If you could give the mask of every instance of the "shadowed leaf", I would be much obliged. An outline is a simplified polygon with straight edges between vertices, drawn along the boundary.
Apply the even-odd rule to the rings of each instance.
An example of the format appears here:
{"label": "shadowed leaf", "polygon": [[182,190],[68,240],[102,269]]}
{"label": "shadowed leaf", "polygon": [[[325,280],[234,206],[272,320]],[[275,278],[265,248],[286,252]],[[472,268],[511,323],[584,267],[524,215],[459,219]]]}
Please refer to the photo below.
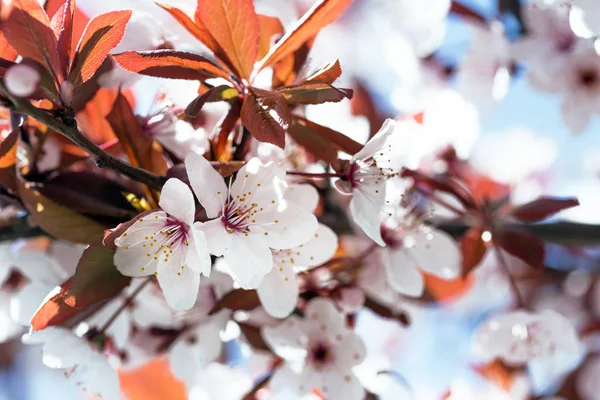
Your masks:
{"label": "shadowed leaf", "polygon": [[234,311],[239,311],[241,310],[246,311],[254,309],[260,305],[260,301],[257,292],[254,290],[234,289],[223,296],[211,310],[209,314],[212,315],[225,308]]}
{"label": "shadowed leaf", "polygon": [[257,140],[273,144],[281,148],[285,147],[285,133],[291,121],[291,115],[284,96],[278,93],[271,92],[255,88],[248,88],[242,107],[241,113],[242,123]]}
{"label": "shadowed leaf", "polygon": [[16,163],[17,145],[20,133],[20,129],[16,129],[9,134],[0,144],[0,184],[14,192],[18,192],[18,187],[16,173]]}
{"label": "shadowed leaf", "polygon": [[205,103],[209,102],[213,102],[226,101],[232,100],[238,97],[239,93],[236,89],[226,85],[222,85],[211,88],[201,95],[197,97],[186,107],[185,112],[188,116],[192,117],[196,117],[200,112]]}
{"label": "shadowed leaf", "polygon": [[579,205],[579,201],[575,198],[566,198],[562,199],[560,198],[542,197],[531,202],[518,206],[509,213],[520,221],[529,223],[542,221],[559,212]]}
{"label": "shadowed leaf", "polygon": [[341,76],[342,70],[338,59],[334,62],[326,65],[318,71],[313,74],[305,79],[304,83],[315,83],[332,84]]}
{"label": "shadowed leaf", "polygon": [[357,142],[345,135],[332,129],[313,122],[296,115],[293,117],[298,124],[311,130],[312,131],[317,133],[320,137],[336,146],[340,150],[348,154],[352,155],[358,152],[362,149],[363,145]]}
{"label": "shadowed leaf", "polygon": [[534,268],[544,268],[545,247],[543,242],[536,237],[525,231],[510,227],[506,227],[494,232],[493,240],[503,249],[512,255],[520,259]]}
{"label": "shadowed leaf", "polygon": [[353,95],[353,91],[350,89],[343,89],[337,88],[329,84],[321,83],[310,83],[278,88],[277,92],[282,94],[285,98],[288,104],[319,104],[327,102],[338,102],[344,99],[351,99]]}
{"label": "shadowed leaf", "polygon": [[294,119],[288,130],[288,133],[292,138],[296,142],[302,146],[315,157],[329,163],[336,159],[338,154],[338,147],[317,132],[312,130],[305,124],[299,123],[298,119]]}

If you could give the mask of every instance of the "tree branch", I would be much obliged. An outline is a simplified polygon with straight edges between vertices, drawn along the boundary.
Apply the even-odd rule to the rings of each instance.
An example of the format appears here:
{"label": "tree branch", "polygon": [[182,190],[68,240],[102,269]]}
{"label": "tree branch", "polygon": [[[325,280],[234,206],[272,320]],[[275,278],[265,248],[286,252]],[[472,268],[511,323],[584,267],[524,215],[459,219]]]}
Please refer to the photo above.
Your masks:
{"label": "tree branch", "polygon": [[15,111],[29,116],[44,124],[53,130],[63,135],[88,153],[94,158],[96,165],[100,168],[108,168],[135,181],[145,184],[152,188],[160,190],[167,178],[152,173],[143,169],[135,167],[111,155],[102,149],[84,135],[76,126],[70,126],[61,121],[53,116],[45,110],[33,106],[28,100],[18,98],[12,95],[7,89],[4,82],[0,81],[0,92],[13,104]]}

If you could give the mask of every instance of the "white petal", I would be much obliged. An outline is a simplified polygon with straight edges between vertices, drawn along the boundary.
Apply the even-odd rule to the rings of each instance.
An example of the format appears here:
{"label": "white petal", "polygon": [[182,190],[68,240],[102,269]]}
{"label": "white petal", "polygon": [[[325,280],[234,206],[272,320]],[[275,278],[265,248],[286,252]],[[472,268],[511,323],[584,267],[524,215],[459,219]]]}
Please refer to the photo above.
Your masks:
{"label": "white petal", "polygon": [[231,187],[231,197],[246,195],[249,203],[255,202],[266,209],[273,199],[276,203],[283,198],[286,186],[285,180],[285,171],[273,163],[263,164],[258,158],[254,157],[247,162],[237,173],[236,178]]}
{"label": "white petal", "polygon": [[272,388],[276,395],[271,399],[276,400],[296,400],[301,398],[304,399],[302,395],[306,394],[309,389],[307,388],[301,387],[303,382],[300,381],[300,376],[285,364],[284,366],[277,368],[269,382],[269,386]]}
{"label": "white petal", "polygon": [[306,327],[307,333],[312,340],[320,338],[325,335],[330,338],[334,338],[338,335],[344,335],[346,331],[344,316],[337,309],[332,301],[324,298],[318,297],[310,301],[307,305],[305,311]]}
{"label": "white petal", "polygon": [[23,64],[17,64],[9,67],[5,74],[4,81],[7,88],[13,95],[20,97],[26,97],[32,95],[35,91],[41,78],[38,72],[31,66]]}
{"label": "white petal", "polygon": [[321,379],[321,384],[320,391],[326,396],[327,400],[363,400],[365,397],[365,390],[360,382],[352,372],[342,373],[334,369],[325,374]]}
{"label": "white petal", "polygon": [[[191,268],[181,268],[183,264],[174,262],[182,260],[170,259],[169,263],[165,263],[161,261],[158,271],[157,278],[166,300],[171,307],[176,310],[187,310],[193,307],[197,298],[200,282],[200,274]],[[170,256],[175,256],[175,253]]]}
{"label": "white petal", "polygon": [[185,264],[187,266],[198,273],[201,273],[208,277],[210,276],[211,262],[208,246],[205,234],[201,231],[195,223],[190,232],[189,242]]}
{"label": "white petal", "polygon": [[250,227],[251,232],[264,236],[264,240],[270,248],[277,249],[288,249],[302,244],[313,238],[319,225],[315,215],[292,203],[283,202],[280,207],[277,213],[270,213],[265,216],[261,216],[261,219],[257,224]]}
{"label": "white petal", "polygon": [[349,331],[346,335],[340,337],[341,339],[335,341],[335,357],[334,355],[335,363],[341,372],[350,372],[353,367],[363,362],[366,356],[366,348],[361,338],[353,331]]}
{"label": "white petal", "polygon": [[32,318],[48,294],[55,287],[42,282],[31,281],[26,285],[15,295],[11,298],[10,309],[10,313],[13,320],[18,323],[25,326],[29,326]]}
{"label": "white petal", "polygon": [[424,282],[421,273],[418,271],[416,261],[410,255],[407,250],[403,248],[399,249],[391,249],[385,248],[381,250],[381,258],[386,270],[387,275],[390,286],[396,291],[404,295],[418,297],[423,293],[424,287]]}
{"label": "white petal", "polygon": [[313,186],[309,184],[289,184],[285,192],[284,199],[288,202],[293,203],[309,212],[313,212],[318,205],[320,197],[317,189]]}
{"label": "white petal", "polygon": [[195,202],[192,193],[187,185],[180,180],[171,177],[164,185],[161,192],[159,204],[160,207],[169,214],[189,226],[193,225],[195,214]]}
{"label": "white petal", "polygon": [[220,219],[215,219],[204,223],[200,222],[194,223],[193,230],[197,230],[203,232],[207,241],[208,251],[212,254],[218,256],[222,256],[227,250],[231,244],[232,236],[226,229]]}
{"label": "white petal", "polygon": [[146,236],[150,236],[163,228],[167,219],[167,214],[163,210],[150,213],[144,217],[139,219],[132,225],[120,236],[115,241],[115,245],[119,247],[132,246],[142,243],[145,239]]}
{"label": "white petal", "polygon": [[353,160],[370,158],[374,154],[380,150],[390,135],[394,131],[395,125],[395,121],[392,119],[386,119],[376,135],[371,138],[365,145],[362,150],[355,154],[352,158]]}
{"label": "white petal", "polygon": [[185,165],[190,183],[200,203],[204,207],[209,218],[215,218],[221,213],[223,206],[227,198],[227,187],[222,176],[217,172],[203,156],[192,153],[185,158]]}
{"label": "white petal", "polygon": [[136,277],[147,276],[155,273],[157,269],[157,260],[154,259],[154,255],[140,245],[136,246],[130,247],[117,247],[114,258],[114,262],[120,273],[126,276]]}
{"label": "white petal", "polygon": [[261,303],[267,312],[274,317],[279,318],[284,318],[291,314],[295,307],[298,299],[299,292],[299,288],[296,276],[290,264],[276,264],[270,272],[263,279],[257,290]]}
{"label": "white petal", "polygon": [[294,264],[304,267],[313,267],[321,265],[332,258],[337,250],[338,246],[338,238],[331,228],[323,224],[319,224],[315,236],[305,243],[289,250],[283,250],[280,254],[284,257],[287,255],[294,258]]}
{"label": "white petal", "polygon": [[274,352],[279,356],[287,360],[302,360],[306,355],[306,348],[308,345],[308,339],[304,331],[305,321],[294,315],[292,315],[280,324],[274,327],[264,326],[262,330],[262,335],[265,341]]}
{"label": "white petal", "polygon": [[[381,236],[381,229],[380,212],[385,202],[385,182],[376,189],[369,186],[366,188],[370,190],[368,194],[362,190],[353,190],[353,197],[350,203],[350,210],[354,220],[365,233],[370,238],[376,242],[379,246],[386,246]],[[379,193],[374,192],[379,189]]]}
{"label": "white petal", "polygon": [[414,236],[415,245],[408,250],[413,258],[414,257],[419,267],[423,270],[444,279],[450,280],[459,277],[461,270],[461,255],[459,247],[457,243],[451,236],[444,232],[434,229],[425,231],[420,231]]}
{"label": "white petal", "polygon": [[271,251],[261,236],[250,234],[246,237],[245,234],[231,234],[231,246],[223,256],[228,265],[235,281],[244,289],[256,289],[265,275],[271,271],[273,264],[272,255]]}

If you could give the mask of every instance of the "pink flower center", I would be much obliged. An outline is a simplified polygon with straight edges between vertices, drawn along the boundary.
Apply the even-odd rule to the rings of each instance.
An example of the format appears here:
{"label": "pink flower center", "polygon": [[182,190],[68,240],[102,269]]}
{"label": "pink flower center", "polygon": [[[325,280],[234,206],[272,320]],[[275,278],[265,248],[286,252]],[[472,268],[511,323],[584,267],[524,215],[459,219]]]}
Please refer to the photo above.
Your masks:
{"label": "pink flower center", "polygon": [[258,212],[264,210],[259,207],[257,203],[248,203],[247,193],[243,193],[242,196],[236,196],[229,202],[225,204],[222,215],[221,220],[226,229],[230,233],[243,233],[247,232],[249,226],[256,222],[254,218]]}
{"label": "pink flower center", "polygon": [[332,362],[333,353],[327,343],[322,341],[318,341],[313,344],[309,350],[308,361],[310,363],[317,369],[321,368],[327,364]]}
{"label": "pink flower center", "polygon": [[[152,257],[157,260],[161,257],[163,262],[168,262],[171,255],[183,246],[188,246],[190,237],[189,227],[184,223],[172,217],[168,216],[163,222],[163,226],[156,232],[149,236],[146,236],[142,242],[142,247],[148,250],[147,257]],[[153,218],[159,218],[157,215]]]}

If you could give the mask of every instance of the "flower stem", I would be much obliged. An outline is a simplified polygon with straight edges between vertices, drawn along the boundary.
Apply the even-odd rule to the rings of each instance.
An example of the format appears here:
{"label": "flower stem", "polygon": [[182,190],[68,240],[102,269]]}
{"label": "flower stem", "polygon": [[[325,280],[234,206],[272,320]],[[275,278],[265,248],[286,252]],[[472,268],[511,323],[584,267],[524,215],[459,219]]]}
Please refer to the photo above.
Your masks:
{"label": "flower stem", "polygon": [[152,173],[143,169],[135,167],[111,155],[102,149],[89,139],[77,128],[76,124],[72,126],[66,124],[43,109],[38,108],[31,104],[28,100],[19,98],[12,95],[7,89],[4,82],[0,81],[0,93],[6,97],[12,104],[17,112],[30,116],[67,138],[84,150],[93,157],[98,167],[111,169],[121,174],[155,189],[160,190],[166,181],[166,178]]}
{"label": "flower stem", "polygon": [[330,178],[340,178],[344,177],[344,175],[339,173],[309,173],[305,172],[287,171],[287,175],[300,176],[310,178],[319,178],[323,179]]}
{"label": "flower stem", "polygon": [[132,303],[134,299],[143,289],[146,285],[152,281],[152,277],[148,277],[125,299],[123,303],[110,317],[105,323],[99,331],[101,334],[106,332],[106,331],[124,310]]}
{"label": "flower stem", "polygon": [[[509,281],[510,286],[513,293],[517,308],[526,308],[525,303],[518,288],[517,284],[509,268],[501,249],[498,245],[494,243],[493,248],[495,254],[498,262],[503,269]],[[492,237],[494,237],[494,233],[492,233]]]}

